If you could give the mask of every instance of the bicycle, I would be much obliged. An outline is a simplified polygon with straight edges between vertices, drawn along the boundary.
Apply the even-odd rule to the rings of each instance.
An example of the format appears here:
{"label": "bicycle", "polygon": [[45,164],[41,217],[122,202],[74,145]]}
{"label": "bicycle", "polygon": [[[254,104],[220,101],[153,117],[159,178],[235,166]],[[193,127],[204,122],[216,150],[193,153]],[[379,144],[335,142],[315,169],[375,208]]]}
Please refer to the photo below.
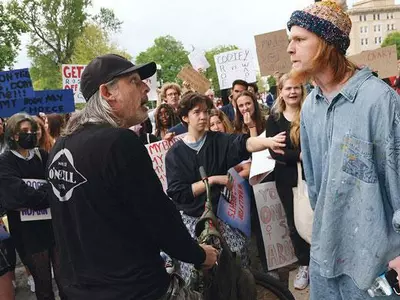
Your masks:
{"label": "bicycle", "polygon": [[[202,180],[205,185],[207,198],[206,197],[205,209],[203,214],[196,225],[196,236],[199,243],[207,243],[214,246],[218,249],[223,250],[223,245],[226,245],[221,235],[219,234],[217,226],[216,217],[212,210],[210,193],[210,189],[207,176],[203,167],[201,166],[199,170]],[[255,284],[255,293],[257,296],[253,299],[262,300],[295,300],[291,292],[280,282],[276,279],[264,273],[254,270],[247,272],[242,269],[243,277],[250,285]],[[197,279],[197,285],[194,289],[199,290],[203,293],[208,288],[204,285],[205,281],[199,284],[204,278],[202,271],[198,270],[199,276]],[[247,299],[251,300],[252,295],[246,295],[248,296],[242,299]],[[251,273],[253,278],[249,278],[246,273]],[[213,272],[220,266],[218,265],[213,268]]]}

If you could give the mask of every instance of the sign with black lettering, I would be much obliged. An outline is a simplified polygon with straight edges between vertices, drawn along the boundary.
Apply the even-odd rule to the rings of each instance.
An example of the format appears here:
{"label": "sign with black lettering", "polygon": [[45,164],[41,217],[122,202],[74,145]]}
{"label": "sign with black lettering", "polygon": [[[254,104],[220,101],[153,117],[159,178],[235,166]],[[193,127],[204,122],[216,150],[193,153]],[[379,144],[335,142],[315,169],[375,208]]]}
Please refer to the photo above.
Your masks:
{"label": "sign with black lettering", "polygon": [[220,89],[226,89],[231,88],[233,81],[239,79],[247,81],[249,83],[256,82],[256,72],[255,67],[253,61],[252,55],[249,49],[242,49],[222,53],[214,56],[215,61],[217,70]]}
{"label": "sign with black lettering", "polygon": [[[35,210],[31,209],[22,210],[20,213],[20,217],[22,222],[29,221],[48,220],[52,218],[50,208],[46,208],[48,209]],[[47,181],[46,180],[34,179],[23,179],[24,182],[29,186],[35,189],[37,189],[43,185],[47,183]]]}
{"label": "sign with black lettering", "polygon": [[0,100],[9,100],[22,98],[27,97],[34,97],[34,92],[30,76],[29,71],[26,67],[25,69],[21,69],[15,70],[10,71],[0,72]]}
{"label": "sign with black lettering", "polygon": [[27,97],[16,99],[0,100],[0,117],[9,117],[16,113],[21,112],[25,112],[31,115],[36,115],[41,112],[47,114],[55,113],[62,114],[72,112],[75,110],[73,90],[69,89],[67,90],[55,90],[35,91],[33,97]]}
{"label": "sign with black lettering", "polygon": [[253,186],[256,203],[265,250],[268,267],[268,270],[274,270],[291,264],[297,261],[292,242],[290,236],[290,232],[287,223],[286,215],[281,201],[277,192],[275,182],[266,182]]}

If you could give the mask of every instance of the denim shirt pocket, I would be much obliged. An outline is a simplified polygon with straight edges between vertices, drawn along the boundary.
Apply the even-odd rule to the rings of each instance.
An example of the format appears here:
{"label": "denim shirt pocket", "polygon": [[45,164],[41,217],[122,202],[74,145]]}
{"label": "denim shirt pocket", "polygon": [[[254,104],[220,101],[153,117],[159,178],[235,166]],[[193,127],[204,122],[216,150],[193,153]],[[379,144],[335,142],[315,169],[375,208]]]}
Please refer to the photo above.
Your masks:
{"label": "denim shirt pocket", "polygon": [[376,169],[375,162],[373,158],[374,147],[373,143],[362,140],[351,135],[350,134],[346,134],[343,139],[343,154],[342,171],[357,178],[358,179],[366,183],[376,183],[378,179]]}

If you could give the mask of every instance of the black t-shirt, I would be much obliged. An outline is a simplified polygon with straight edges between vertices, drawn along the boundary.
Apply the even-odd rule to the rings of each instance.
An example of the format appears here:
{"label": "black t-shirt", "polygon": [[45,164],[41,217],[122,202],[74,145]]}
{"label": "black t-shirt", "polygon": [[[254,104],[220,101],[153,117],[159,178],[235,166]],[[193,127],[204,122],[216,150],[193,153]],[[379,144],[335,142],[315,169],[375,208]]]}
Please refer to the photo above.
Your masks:
{"label": "black t-shirt", "polygon": [[190,263],[201,264],[205,258],[205,253],[189,235],[176,208],[163,191],[161,183],[153,169],[151,160],[143,144],[132,130],[111,127],[104,125],[87,124],[80,130],[69,136],[60,138],[50,153],[47,169],[47,177],[53,188],[53,194],[50,200],[53,217],[53,223],[56,240],[60,248],[61,260],[61,275],[67,296],[74,300],[157,299],[166,293],[170,280],[158,251],[162,249],[171,256]]}
{"label": "black t-shirt", "polygon": [[[200,217],[204,211],[204,206],[206,198],[206,192],[196,197],[193,196],[192,188],[192,184],[201,180],[199,171],[199,167],[203,166],[208,176],[221,175],[226,175],[228,170],[243,161],[249,158],[250,154],[246,148],[246,143],[249,135],[243,134],[228,134],[210,131],[206,133],[206,139],[199,153],[188,146],[181,140],[175,143],[167,153],[165,162],[168,187],[167,192],[178,208],[188,215],[196,217]],[[222,187],[215,185],[211,187],[211,199],[215,213],[216,211]]]}
{"label": "black t-shirt", "polygon": [[15,244],[20,252],[25,251],[19,255],[38,253],[48,249],[54,245],[54,239],[51,220],[42,220],[21,222],[20,213],[18,209],[28,208],[35,209],[41,209],[49,207],[47,196],[47,190],[44,186],[38,189],[28,186],[22,179],[36,179],[43,180],[45,175],[45,166],[47,159],[47,152],[40,150],[40,157],[35,154],[31,159],[27,160],[17,156],[10,151],[7,151],[0,155],[0,201],[7,211],[7,213],[11,234]]}

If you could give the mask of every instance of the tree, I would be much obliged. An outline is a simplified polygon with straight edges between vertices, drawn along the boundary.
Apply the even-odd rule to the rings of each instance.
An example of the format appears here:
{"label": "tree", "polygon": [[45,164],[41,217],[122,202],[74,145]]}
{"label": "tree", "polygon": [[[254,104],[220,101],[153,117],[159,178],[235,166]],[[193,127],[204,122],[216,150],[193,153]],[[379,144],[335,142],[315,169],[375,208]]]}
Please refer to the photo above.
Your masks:
{"label": "tree", "polygon": [[215,63],[214,56],[221,53],[234,50],[239,49],[237,46],[233,45],[230,45],[226,46],[218,46],[213,48],[208,51],[206,51],[205,56],[208,61],[210,65],[210,67],[206,70],[205,75],[208,78],[212,80],[212,86],[218,96],[219,94],[220,89],[219,85],[218,76]]}
{"label": "tree", "polygon": [[384,47],[392,45],[396,45],[397,51],[397,57],[400,57],[400,32],[398,31],[397,31],[387,35],[382,44],[381,47]]}
{"label": "tree", "polygon": [[160,79],[164,82],[172,82],[176,81],[176,77],[184,65],[189,64],[188,53],[184,48],[182,43],[171,36],[169,35],[165,36],[159,37],[154,40],[154,45],[150,47],[146,50],[140,53],[136,58],[136,63],[140,64],[145,63],[152,61],[156,62],[157,64],[161,66],[161,71],[159,75]]}
{"label": "tree", "polygon": [[13,65],[18,54],[19,49],[20,45],[20,34],[26,31],[26,28],[23,23],[17,18],[8,12],[5,6],[0,1],[0,70],[3,70],[7,67],[11,68]]}
{"label": "tree", "polygon": [[117,44],[111,42],[108,35],[106,31],[95,24],[90,24],[85,27],[82,35],[77,39],[74,52],[71,58],[71,62],[75,64],[87,64],[94,58],[100,55],[109,53],[113,53],[118,54],[130,60],[133,58],[127,53],[123,50],[119,49]]}

